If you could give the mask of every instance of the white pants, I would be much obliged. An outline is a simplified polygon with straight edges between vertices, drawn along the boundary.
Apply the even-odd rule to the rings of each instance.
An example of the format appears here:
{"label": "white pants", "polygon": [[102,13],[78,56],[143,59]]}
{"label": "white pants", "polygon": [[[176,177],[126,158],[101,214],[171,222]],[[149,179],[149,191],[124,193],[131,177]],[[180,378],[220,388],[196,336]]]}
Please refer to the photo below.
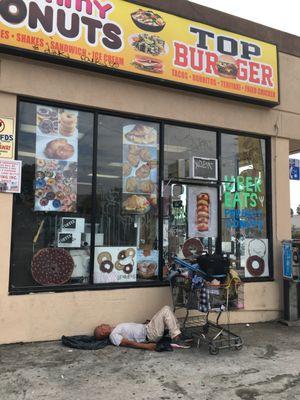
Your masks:
{"label": "white pants", "polygon": [[147,336],[149,341],[153,342],[157,342],[163,335],[165,330],[168,329],[170,335],[172,339],[181,334],[180,327],[178,322],[173,312],[169,306],[164,306],[161,310],[156,313],[147,326]]}

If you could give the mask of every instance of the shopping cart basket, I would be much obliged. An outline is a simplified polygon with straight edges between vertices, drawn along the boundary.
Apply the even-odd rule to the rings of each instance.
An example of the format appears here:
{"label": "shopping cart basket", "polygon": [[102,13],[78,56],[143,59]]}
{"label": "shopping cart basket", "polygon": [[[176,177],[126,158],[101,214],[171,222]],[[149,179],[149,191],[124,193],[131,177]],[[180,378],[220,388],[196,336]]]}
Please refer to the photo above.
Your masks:
{"label": "shopping cart basket", "polygon": [[[243,341],[240,336],[233,333],[230,328],[230,310],[243,308],[244,299],[242,283],[231,278],[229,274],[208,275],[196,264],[191,264],[175,256],[174,261],[177,266],[170,273],[169,277],[174,309],[175,312],[180,309],[185,311],[185,315],[181,320],[182,329],[184,333],[193,337],[197,342],[197,348],[203,342],[207,344],[210,354],[218,354],[221,349],[226,349],[231,348],[239,350],[243,347]],[[223,312],[225,315],[225,323],[221,325],[220,319]],[[216,279],[224,283],[214,284]],[[190,310],[197,310],[197,313],[193,312]]]}

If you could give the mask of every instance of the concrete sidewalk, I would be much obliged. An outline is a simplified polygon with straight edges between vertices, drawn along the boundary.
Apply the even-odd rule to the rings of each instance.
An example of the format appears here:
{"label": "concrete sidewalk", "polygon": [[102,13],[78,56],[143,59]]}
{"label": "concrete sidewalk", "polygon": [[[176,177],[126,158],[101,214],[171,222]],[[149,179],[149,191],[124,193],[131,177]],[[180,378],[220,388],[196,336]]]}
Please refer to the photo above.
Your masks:
{"label": "concrete sidewalk", "polygon": [[108,346],[104,349],[95,351],[72,350],[62,346],[59,342],[54,342],[0,346],[0,400],[55,400],[108,399],[116,400],[139,399],[152,400],[184,399],[219,400],[228,399],[232,400],[279,399],[300,399],[300,327],[287,327],[275,322],[245,326],[235,326],[234,331],[242,336],[245,341],[245,346],[241,351],[225,350],[216,356],[209,355],[207,347],[203,345],[200,349],[178,350],[171,352],[161,353]]}

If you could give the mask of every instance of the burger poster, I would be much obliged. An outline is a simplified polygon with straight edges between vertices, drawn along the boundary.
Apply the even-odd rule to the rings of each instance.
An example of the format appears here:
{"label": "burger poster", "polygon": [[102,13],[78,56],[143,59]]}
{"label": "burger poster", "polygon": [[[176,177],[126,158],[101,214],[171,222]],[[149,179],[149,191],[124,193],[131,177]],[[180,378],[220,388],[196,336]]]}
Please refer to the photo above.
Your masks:
{"label": "burger poster", "polygon": [[153,80],[159,79],[160,84],[165,81],[224,94],[229,94],[271,105],[278,104],[279,99],[278,90],[277,49],[275,45],[192,21],[122,0],[83,1],[79,0],[42,0],[34,2],[29,0],[2,0],[0,17],[1,43],[3,50],[8,47],[63,59],[66,63],[70,60],[92,65],[97,69],[118,70],[131,76],[142,75]]}

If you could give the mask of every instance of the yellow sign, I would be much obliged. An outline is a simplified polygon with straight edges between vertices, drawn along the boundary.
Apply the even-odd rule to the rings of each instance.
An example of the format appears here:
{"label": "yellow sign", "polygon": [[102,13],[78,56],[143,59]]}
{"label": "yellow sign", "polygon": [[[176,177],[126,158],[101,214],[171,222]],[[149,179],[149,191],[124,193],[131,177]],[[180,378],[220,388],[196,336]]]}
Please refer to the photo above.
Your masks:
{"label": "yellow sign", "polygon": [[14,146],[15,142],[14,125],[14,119],[12,118],[4,118],[0,117],[0,160],[1,158],[10,159],[14,159]]}
{"label": "yellow sign", "polygon": [[138,6],[122,0],[42,0],[35,2],[28,0],[0,0],[0,37],[3,45],[71,60],[92,64],[102,69],[110,69],[130,73],[133,77],[137,74],[149,78],[194,88],[200,88],[206,91],[237,96],[264,103],[277,104],[279,100],[278,87],[277,48],[270,44],[162,12]]}

